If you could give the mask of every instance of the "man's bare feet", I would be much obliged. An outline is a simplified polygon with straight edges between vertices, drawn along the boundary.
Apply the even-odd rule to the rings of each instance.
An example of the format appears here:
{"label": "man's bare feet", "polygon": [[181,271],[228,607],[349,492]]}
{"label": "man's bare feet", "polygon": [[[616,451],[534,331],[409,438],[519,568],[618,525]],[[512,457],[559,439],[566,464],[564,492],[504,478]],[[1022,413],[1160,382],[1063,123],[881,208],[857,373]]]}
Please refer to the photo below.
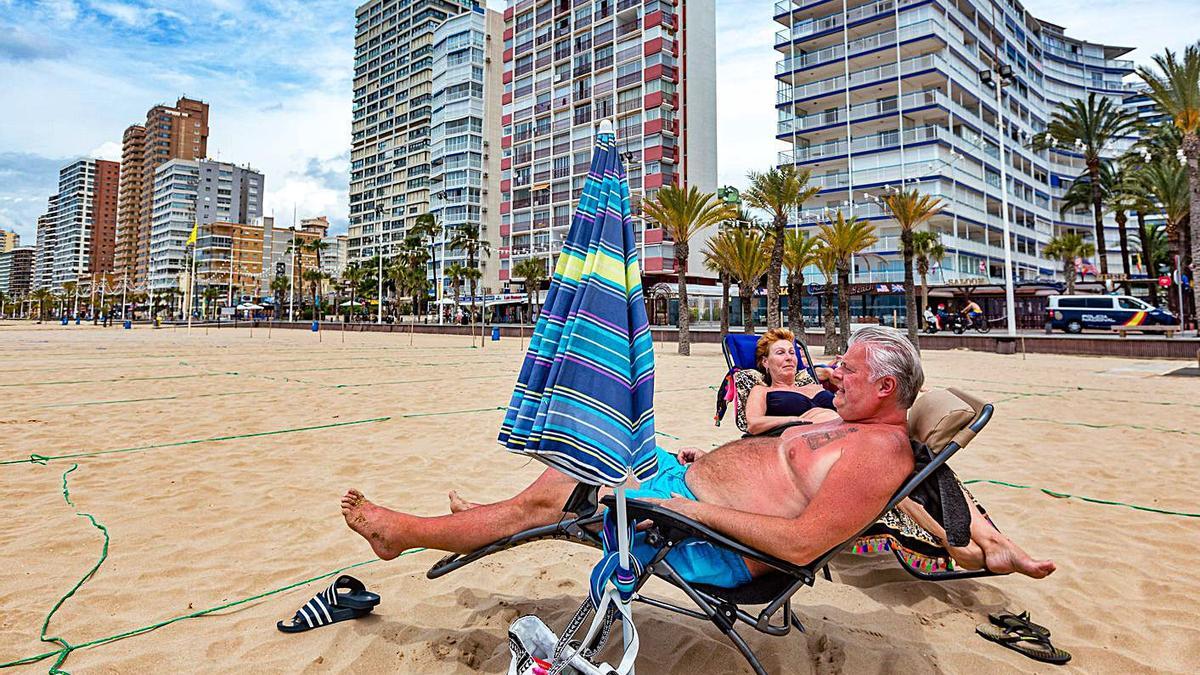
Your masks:
{"label": "man's bare feet", "polygon": [[376,555],[383,560],[391,560],[400,555],[406,548],[399,540],[396,525],[393,521],[398,514],[390,510],[374,504],[368,500],[357,490],[351,488],[341,500],[341,510],[348,526],[367,540]]}
{"label": "man's bare feet", "polygon": [[452,490],[448,494],[450,505],[450,509],[452,513],[458,513],[480,506],[476,503],[467,501],[460,496],[456,491]]}
{"label": "man's bare feet", "polygon": [[1056,569],[1055,562],[1048,560],[1036,560],[1005,536],[999,534],[980,543],[988,570],[998,574],[1007,574],[1015,572],[1037,579],[1041,579],[1053,573]]}

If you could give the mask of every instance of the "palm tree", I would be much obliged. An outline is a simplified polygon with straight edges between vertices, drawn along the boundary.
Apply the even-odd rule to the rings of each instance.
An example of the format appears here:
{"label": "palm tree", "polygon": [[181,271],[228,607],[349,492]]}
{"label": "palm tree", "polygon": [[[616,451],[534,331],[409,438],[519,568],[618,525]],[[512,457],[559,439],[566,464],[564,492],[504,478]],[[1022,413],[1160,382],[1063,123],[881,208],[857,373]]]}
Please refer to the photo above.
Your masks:
{"label": "palm tree", "polygon": [[283,305],[282,298],[287,294],[291,287],[291,282],[287,276],[277,276],[271,282],[270,287],[274,297],[275,316],[278,319],[280,315],[280,311]]}
{"label": "palm tree", "polygon": [[785,231],[790,213],[819,192],[819,187],[808,187],[810,170],[801,171],[790,164],[761,173],[752,171],[748,175],[752,185],[742,195],[749,206],[770,212],[772,216],[772,229],[773,235],[767,284],[767,328],[780,327],[779,295],[785,238]]}
{"label": "palm tree", "polygon": [[350,289],[350,305],[347,312],[348,316],[352,318],[355,313],[356,299],[360,285],[367,277],[370,272],[357,262],[348,265],[342,274],[342,279]]}
{"label": "palm tree", "polygon": [[215,317],[216,311],[216,305],[215,301],[221,296],[221,291],[215,286],[207,285],[201,293],[201,296],[204,301],[204,310],[201,314],[203,318],[207,314],[208,310],[211,306]]}
{"label": "palm tree", "polygon": [[824,354],[833,354],[842,352],[838,345],[838,339],[834,300],[836,291],[837,265],[837,258],[835,252],[825,245],[818,236],[818,247],[816,251],[816,264],[824,279],[822,295],[822,322],[824,330]]}
{"label": "palm tree", "polygon": [[320,304],[319,300],[320,294],[320,284],[327,276],[318,269],[310,269],[303,272],[302,281],[308,282],[313,298],[313,310],[312,319],[319,319],[319,314]]}
{"label": "palm tree", "polygon": [[[428,242],[430,265],[436,278],[437,272],[436,241],[441,229],[433,213],[425,213],[418,216],[408,230],[408,234],[417,237],[424,242]],[[442,289],[438,288],[435,293],[435,297],[440,296]],[[437,283],[443,283],[439,279]]]}
{"label": "palm tree", "polygon": [[723,231],[709,240],[705,254],[715,265],[723,270],[738,283],[743,315],[743,332],[749,334],[754,333],[752,299],[759,280],[769,267],[769,259],[766,253],[765,238],[760,232],[741,228],[732,228]]}
{"label": "palm tree", "polygon": [[528,318],[532,322],[534,318],[534,307],[538,304],[537,295],[540,289],[540,283],[547,278],[545,259],[535,258],[528,258],[513,266],[512,273],[516,279],[520,279],[527,295]]}
{"label": "palm tree", "polygon": [[[1166,234],[1165,227],[1156,226],[1152,227],[1140,227],[1139,232],[1139,252],[1152,280],[1162,266],[1170,266],[1170,257],[1169,246]],[[1150,283],[1149,300],[1150,304],[1157,306],[1159,301],[1157,283]]]}
{"label": "palm tree", "polygon": [[913,232],[912,242],[915,268],[921,279],[921,312],[916,315],[923,322],[924,310],[929,306],[927,276],[933,264],[938,263],[945,257],[946,250],[938,233],[929,231]]}
{"label": "palm tree", "polygon": [[707,241],[708,247],[703,251],[705,268],[718,276],[722,286],[722,303],[720,313],[720,334],[723,336],[729,332],[730,319],[729,310],[731,283],[731,277],[722,266],[720,260],[715,257],[711,249],[713,239],[711,238]]}
{"label": "palm tree", "polygon": [[839,208],[835,220],[821,225],[819,236],[835,262],[838,287],[838,321],[840,332],[838,340],[838,354],[847,348],[850,332],[849,285],[852,256],[861,252],[878,242],[874,226],[866,221],[859,221],[852,216],[848,221]]}
{"label": "palm tree", "polygon": [[[1180,60],[1172,50],[1165,50],[1163,55],[1155,55],[1153,59],[1160,72],[1153,72],[1149,68],[1139,67],[1137,73],[1149,87],[1151,97],[1162,111],[1171,117],[1173,124],[1182,134],[1180,149],[1186,162],[1189,186],[1189,204],[1190,222],[1194,228],[1200,221],[1200,41],[1185,48]],[[1194,280],[1200,256],[1200,236],[1192,237],[1191,254]],[[1200,307],[1200,284],[1192,283],[1197,307]]]}
{"label": "palm tree", "polygon": [[[308,276],[301,279],[311,280],[315,278],[317,284],[330,277],[323,272],[322,257],[322,253],[330,246],[327,242],[318,237],[314,238],[300,245],[300,250],[309,252],[313,254],[317,262],[316,272],[319,273],[317,277]],[[314,290],[314,319],[319,313],[320,295],[319,290]]]}
{"label": "palm tree", "polygon": [[678,353],[685,356],[690,355],[690,305],[688,301],[686,278],[690,248],[690,240],[695,234],[736,216],[738,211],[735,206],[715,199],[715,193],[702,193],[694,186],[684,190],[671,184],[658,190],[653,199],[643,204],[643,213],[649,218],[657,222],[674,243],[674,258],[677,277],[678,313]]}
{"label": "palm tree", "polygon": [[1096,243],[1101,273],[1107,274],[1107,254],[1104,237],[1103,224],[1104,211],[1101,178],[1102,153],[1111,141],[1130,134],[1135,130],[1137,122],[1135,117],[1106,97],[1090,92],[1086,101],[1078,98],[1063,104],[1053,114],[1046,130],[1034,136],[1031,146],[1038,151],[1057,146],[1078,150],[1083,156],[1092,191],[1091,201],[1094,221]]}
{"label": "palm tree", "polygon": [[[476,269],[476,260],[482,255],[491,255],[491,245],[489,241],[480,238],[480,228],[478,224],[469,223],[457,227],[448,244],[453,249],[463,251],[467,256],[467,268]],[[465,275],[464,277],[469,283],[471,297],[472,317],[474,316],[476,289],[476,285],[481,276],[481,274]]]}
{"label": "palm tree", "polygon": [[40,288],[33,291],[30,298],[35,302],[38,310],[38,319],[39,323],[45,320],[46,310],[46,304],[53,301],[54,297],[53,293],[48,289],[44,288]]}
{"label": "palm tree", "polygon": [[1083,236],[1076,232],[1066,231],[1052,239],[1043,248],[1043,255],[1049,258],[1055,258],[1062,261],[1064,275],[1066,279],[1068,295],[1074,294],[1076,273],[1075,266],[1075,259],[1089,257],[1096,251],[1093,244],[1084,240]]}
{"label": "palm tree", "polygon": [[913,236],[917,227],[926,223],[944,207],[945,203],[940,199],[931,195],[921,194],[916,188],[902,189],[884,196],[883,201],[900,227],[902,251],[904,263],[904,286],[906,313],[906,324],[909,340],[914,345],[918,345],[918,331],[919,315],[916,310],[913,264],[914,252]]}
{"label": "palm tree", "polygon": [[788,310],[789,328],[801,342],[805,344],[803,308],[804,268],[817,263],[819,243],[817,239],[806,235],[798,230],[789,230],[785,237],[783,264],[788,273],[788,294],[789,306]]}
{"label": "palm tree", "polygon": [[453,295],[453,301],[456,307],[458,306],[458,301],[461,296],[462,285],[466,279],[466,274],[467,268],[457,262],[444,269],[444,275],[451,283]]}

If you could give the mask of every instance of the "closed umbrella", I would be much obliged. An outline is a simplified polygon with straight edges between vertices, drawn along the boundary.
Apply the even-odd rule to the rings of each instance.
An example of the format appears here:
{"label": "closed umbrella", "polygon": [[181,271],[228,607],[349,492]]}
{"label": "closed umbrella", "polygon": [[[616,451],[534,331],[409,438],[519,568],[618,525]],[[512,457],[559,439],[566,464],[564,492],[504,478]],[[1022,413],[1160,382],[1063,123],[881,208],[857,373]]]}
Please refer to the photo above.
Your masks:
{"label": "closed umbrella", "polygon": [[[498,440],[512,451],[538,459],[582,482],[616,488],[619,579],[632,580],[624,489],[628,480],[648,481],[656,473],[653,406],[653,348],[641,285],[641,273],[631,219],[629,190],[611,122],[605,120],[597,135],[590,169],[569,233],[564,241]],[[622,612],[628,617],[629,587],[621,589]]]}

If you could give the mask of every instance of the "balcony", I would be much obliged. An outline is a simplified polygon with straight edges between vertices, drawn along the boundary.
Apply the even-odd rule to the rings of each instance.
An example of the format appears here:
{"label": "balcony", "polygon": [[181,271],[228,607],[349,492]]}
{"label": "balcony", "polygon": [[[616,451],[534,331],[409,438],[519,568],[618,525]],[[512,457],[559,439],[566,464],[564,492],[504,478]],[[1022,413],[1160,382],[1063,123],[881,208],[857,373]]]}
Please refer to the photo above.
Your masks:
{"label": "balcony", "polygon": [[[844,76],[839,75],[834,77],[794,87],[786,87],[777,93],[777,103],[783,104],[817,97],[831,92],[843,90],[846,86]],[[894,62],[850,73],[849,87],[853,87],[862,84],[896,78],[896,66]],[[946,60],[942,56],[935,54],[926,54],[901,61],[901,76],[927,69],[946,66]]]}
{"label": "balcony", "polygon": [[777,135],[788,135],[805,132],[811,129],[866,118],[896,113],[901,109],[908,110],[940,103],[947,104],[949,100],[940,90],[929,90],[903,95],[899,106],[895,99],[876,101],[851,106],[849,116],[845,114],[845,107],[809,114],[795,119],[779,121],[777,131]]}
{"label": "balcony", "polygon": [[[775,48],[783,47],[790,41],[803,39],[816,34],[837,28],[843,25],[843,15],[840,12],[827,16],[806,20],[793,25],[790,30],[786,29],[777,32],[775,36]],[[896,8],[896,0],[882,0],[873,4],[859,7],[849,11],[846,16],[847,23],[852,24],[863,19],[880,14],[894,12]],[[899,3],[903,5],[910,4],[912,0]]]}
{"label": "balcony", "polygon": [[[838,44],[813,52],[783,59],[776,64],[777,76],[812,67],[819,64],[842,59],[846,51],[843,45]],[[850,41],[846,46],[851,57],[868,50],[894,45],[896,41],[896,30],[890,29]],[[943,23],[935,19],[926,19],[900,28],[900,41],[907,41],[917,37],[945,30]]]}
{"label": "balcony", "polygon": [[[779,164],[794,164],[818,161],[847,154],[847,145],[845,140],[839,140],[798,148],[794,151],[779,153]],[[896,130],[863,137],[854,138],[850,144],[850,153],[868,152],[900,146],[900,133]],[[933,124],[904,130],[904,144],[921,143],[940,139],[950,141],[951,135],[948,129]]]}

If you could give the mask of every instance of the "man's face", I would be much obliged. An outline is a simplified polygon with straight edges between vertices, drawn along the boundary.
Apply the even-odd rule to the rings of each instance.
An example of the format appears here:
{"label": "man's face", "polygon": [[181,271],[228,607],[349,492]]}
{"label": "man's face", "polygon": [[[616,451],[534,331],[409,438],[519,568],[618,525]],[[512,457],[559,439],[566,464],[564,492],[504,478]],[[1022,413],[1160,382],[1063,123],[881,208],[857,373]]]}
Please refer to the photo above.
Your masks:
{"label": "man's face", "polygon": [[852,346],[837,362],[838,367],[832,370],[830,378],[837,387],[834,399],[838,414],[844,421],[853,421],[865,419],[877,413],[885,394],[881,389],[885,384],[886,377],[872,383],[866,358],[867,350],[861,343]]}

